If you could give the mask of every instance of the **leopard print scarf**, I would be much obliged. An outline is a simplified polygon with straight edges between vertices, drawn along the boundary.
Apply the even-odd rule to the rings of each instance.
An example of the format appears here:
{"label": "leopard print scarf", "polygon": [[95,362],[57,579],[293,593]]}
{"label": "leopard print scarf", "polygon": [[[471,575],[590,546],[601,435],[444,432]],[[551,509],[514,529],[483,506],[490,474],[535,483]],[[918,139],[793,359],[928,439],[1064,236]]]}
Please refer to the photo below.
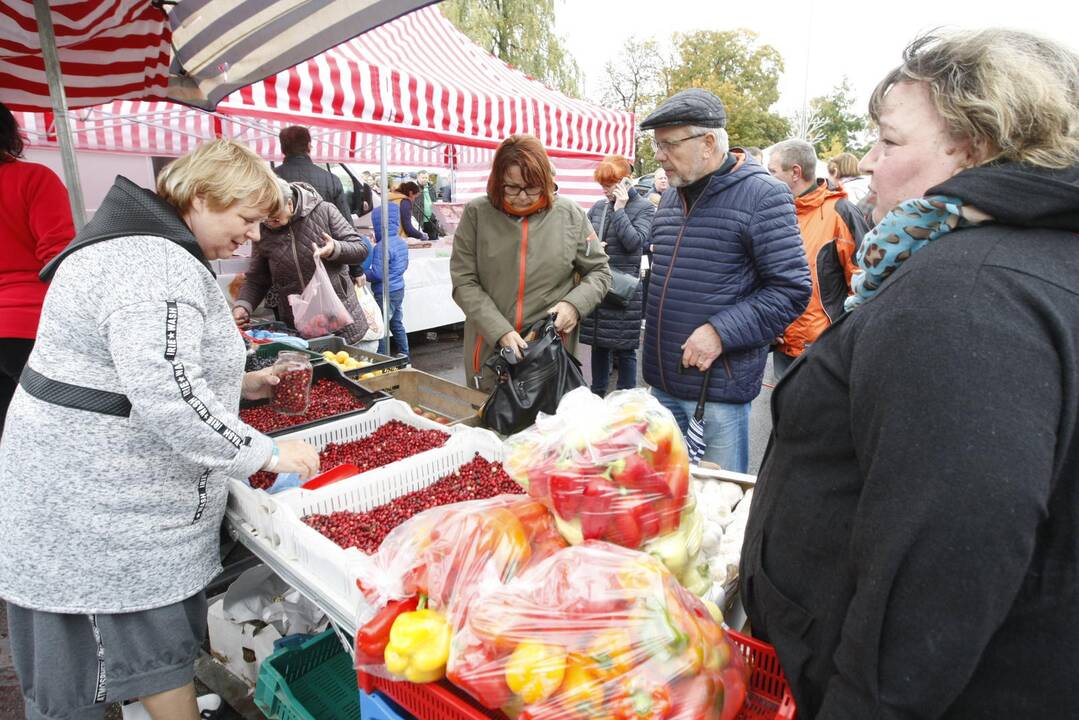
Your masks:
{"label": "leopard print scarf", "polygon": [[865,235],[857,255],[858,268],[851,279],[852,295],[845,300],[845,310],[851,311],[873,297],[887,278],[914,253],[930,242],[961,226],[968,224],[962,215],[962,201],[952,197],[932,196],[903,202],[885,216],[878,225]]}

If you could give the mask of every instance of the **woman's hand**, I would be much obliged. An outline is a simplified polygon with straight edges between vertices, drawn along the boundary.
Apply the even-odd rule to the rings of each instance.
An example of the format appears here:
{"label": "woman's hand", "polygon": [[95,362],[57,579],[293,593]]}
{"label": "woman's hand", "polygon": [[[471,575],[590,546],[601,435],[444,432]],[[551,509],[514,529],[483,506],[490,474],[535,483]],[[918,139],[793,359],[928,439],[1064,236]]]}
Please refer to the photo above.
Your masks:
{"label": "woman's hand", "polygon": [[280,382],[280,378],[273,373],[273,367],[256,371],[246,372],[243,377],[242,386],[242,397],[249,400],[261,399],[271,397],[273,387]]}
{"label": "woman's hand", "polygon": [[614,197],[614,210],[624,209],[628,203],[629,197],[627,188],[624,182],[619,182],[612,190],[612,194]]}
{"label": "woman's hand", "polygon": [[527,348],[527,344],[517,331],[510,331],[502,336],[497,342],[500,347],[512,349],[517,359],[521,359],[523,351]]}
{"label": "woman's hand", "polygon": [[313,244],[315,257],[326,261],[336,250],[336,242],[333,237],[323,231],[322,236],[325,242],[321,247]]}
{"label": "woman's hand", "polygon": [[234,319],[238,327],[245,328],[250,324],[250,314],[245,308],[238,306],[233,308],[232,313]]}
{"label": "woman's hand", "polygon": [[555,314],[555,328],[560,333],[568,333],[573,331],[579,320],[579,314],[576,308],[570,303],[566,301],[561,301],[548,310],[548,314]]}
{"label": "woman's hand", "polygon": [[298,440],[282,440],[277,442],[279,454],[279,460],[274,470],[277,473],[299,473],[301,480],[306,480],[319,473],[320,461],[318,450],[307,442]]}

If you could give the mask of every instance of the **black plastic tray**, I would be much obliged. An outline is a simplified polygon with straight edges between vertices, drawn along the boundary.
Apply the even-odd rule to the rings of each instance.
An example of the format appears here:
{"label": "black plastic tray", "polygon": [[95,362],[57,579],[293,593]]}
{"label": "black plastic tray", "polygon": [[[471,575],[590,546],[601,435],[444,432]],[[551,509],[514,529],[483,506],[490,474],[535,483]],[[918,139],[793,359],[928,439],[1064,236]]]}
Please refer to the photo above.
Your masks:
{"label": "black plastic tray", "polygon": [[[345,413],[334,415],[308,422],[293,425],[266,433],[269,437],[275,437],[315,427],[336,420],[365,412],[371,409],[375,402],[389,398],[388,394],[378,391],[370,391],[363,388],[343,374],[336,365],[328,363],[313,366],[312,383],[316,383],[320,380],[329,380],[344,387],[358,400],[363,403],[360,407]],[[254,401],[246,400],[241,401],[241,409],[256,407],[267,404],[269,400],[263,399]]]}
{"label": "black plastic tray", "polygon": [[326,362],[321,353],[325,351],[339,352],[343,350],[356,359],[369,361],[371,365],[342,372],[350,379],[355,380],[360,375],[376,371],[397,369],[409,365],[409,358],[405,355],[389,356],[367,351],[346,343],[344,339],[337,336],[309,340],[309,350],[317,354],[322,362]]}

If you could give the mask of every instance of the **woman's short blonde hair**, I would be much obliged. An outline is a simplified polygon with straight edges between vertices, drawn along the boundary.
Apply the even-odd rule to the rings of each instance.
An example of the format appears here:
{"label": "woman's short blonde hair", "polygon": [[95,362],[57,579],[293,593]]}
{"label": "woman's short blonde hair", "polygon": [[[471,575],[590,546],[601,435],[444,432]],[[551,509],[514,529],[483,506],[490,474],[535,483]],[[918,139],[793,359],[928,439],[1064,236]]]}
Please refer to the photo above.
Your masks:
{"label": "woman's short blonde hair", "polygon": [[926,84],[933,102],[955,139],[971,143],[981,162],[1015,161],[1048,168],[1065,168],[1079,160],[1079,55],[1059,43],[1025,32],[1003,29],[988,29],[919,37],[904,52],[904,62],[885,77],[871,96],[869,111],[874,121],[878,120],[885,94],[898,82],[920,82]]}
{"label": "woman's short blonde hair", "polygon": [[282,206],[283,200],[277,177],[266,162],[248,148],[232,140],[220,139],[202,144],[194,151],[177,159],[162,169],[157,178],[157,193],[183,215],[197,196],[203,197],[214,211],[221,211],[238,201],[249,201],[267,216],[276,214]]}
{"label": "woman's short blonde hair", "polygon": [[828,160],[828,172],[838,178],[855,177],[859,175],[858,167],[859,161],[857,157],[849,152],[844,152]]}

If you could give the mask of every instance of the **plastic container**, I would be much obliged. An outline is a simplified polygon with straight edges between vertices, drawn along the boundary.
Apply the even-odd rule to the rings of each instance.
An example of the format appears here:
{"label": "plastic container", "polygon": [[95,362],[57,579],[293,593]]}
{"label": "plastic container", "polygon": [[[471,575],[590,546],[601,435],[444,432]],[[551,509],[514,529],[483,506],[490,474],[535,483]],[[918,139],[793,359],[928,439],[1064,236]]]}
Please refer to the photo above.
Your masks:
{"label": "plastic container", "polygon": [[471,426],[479,426],[481,420],[479,412],[487,398],[487,394],[454,383],[418,370],[409,368],[367,379],[358,379],[359,371],[346,371],[346,377],[354,377],[360,386],[372,391],[381,391],[424,412],[431,412],[449,420],[450,425],[464,424]]}
{"label": "plastic container", "polygon": [[[329,380],[346,388],[350,394],[359,401],[359,406],[347,412],[271,431],[266,435],[276,438],[285,435],[303,431],[366,412],[375,406],[376,402],[388,398],[385,393],[373,393],[363,388],[343,375],[336,366],[328,363],[313,364],[313,372],[312,385],[321,380]],[[241,408],[257,407],[268,402],[266,399],[255,401],[241,401]]]}
{"label": "plastic container", "polygon": [[278,376],[278,384],[272,387],[271,406],[275,412],[288,415],[299,415],[304,413],[309,405],[313,371],[309,355],[305,353],[291,350],[279,352],[272,371]]}
{"label": "plastic container", "polygon": [[268,720],[357,720],[360,716],[358,691],[351,657],[345,650],[332,628],[295,647],[289,647],[276,651],[261,664],[255,691],[255,704]]}
{"label": "plastic container", "polygon": [[347,376],[354,380],[361,375],[373,372],[383,372],[406,366],[409,362],[409,358],[405,355],[389,356],[363,350],[352,345],[347,344],[343,338],[336,336],[329,336],[309,340],[309,350],[315,353],[321,361],[326,362],[321,353],[327,351],[335,352],[344,351],[357,360],[366,361],[372,364],[361,368],[347,371]]}
{"label": "plastic container", "polygon": [[324,361],[322,356],[309,350],[297,348],[282,342],[272,342],[255,346],[255,355],[262,357],[270,356],[275,357],[279,352],[286,351],[300,352],[308,355],[313,365]]}
{"label": "plastic container", "polygon": [[746,703],[743,709],[738,716],[738,720],[794,720],[796,713],[795,703],[773,647],[759,640],[728,630],[729,636],[740,649],[750,670],[750,679]]}
{"label": "plastic container", "polygon": [[367,693],[360,690],[360,717],[364,720],[408,720],[409,714],[392,700],[380,692]]}
{"label": "plastic container", "polygon": [[[357,675],[357,684],[362,691],[376,697],[380,694],[391,700],[396,706],[383,704],[399,714],[376,715],[371,717],[393,720],[486,720],[492,718],[500,720],[506,717],[501,713],[484,709],[445,680],[435,683],[421,684],[393,681],[359,671]],[[796,708],[773,648],[765,643],[734,632],[728,631],[733,642],[742,652],[751,670],[750,684],[745,705],[737,716],[737,720],[795,720]],[[397,709],[403,709],[408,715],[401,715]]]}
{"label": "plastic container", "polygon": [[487,720],[492,718],[502,720],[507,717],[501,712],[489,710],[480,706],[450,683],[444,680],[436,683],[415,684],[404,681],[393,681],[359,671],[357,675],[357,684],[364,693],[379,693],[390,699],[407,715],[387,716],[394,719],[401,718],[405,720],[419,719],[426,720]]}
{"label": "plastic container", "polygon": [[365,619],[372,610],[355,584],[369,558],[357,548],[344,549],[302,521],[303,517],[313,514],[325,514],[340,510],[366,511],[407,493],[427,487],[472,460],[477,453],[489,461],[500,461],[502,457],[501,443],[492,432],[460,427],[461,432],[451,437],[445,446],[369,471],[318,490],[310,491],[295,489],[276,494],[272,498],[277,507],[272,530],[279,542],[279,551],[297,570],[316,580],[339,600],[341,606],[356,608],[358,619]]}

